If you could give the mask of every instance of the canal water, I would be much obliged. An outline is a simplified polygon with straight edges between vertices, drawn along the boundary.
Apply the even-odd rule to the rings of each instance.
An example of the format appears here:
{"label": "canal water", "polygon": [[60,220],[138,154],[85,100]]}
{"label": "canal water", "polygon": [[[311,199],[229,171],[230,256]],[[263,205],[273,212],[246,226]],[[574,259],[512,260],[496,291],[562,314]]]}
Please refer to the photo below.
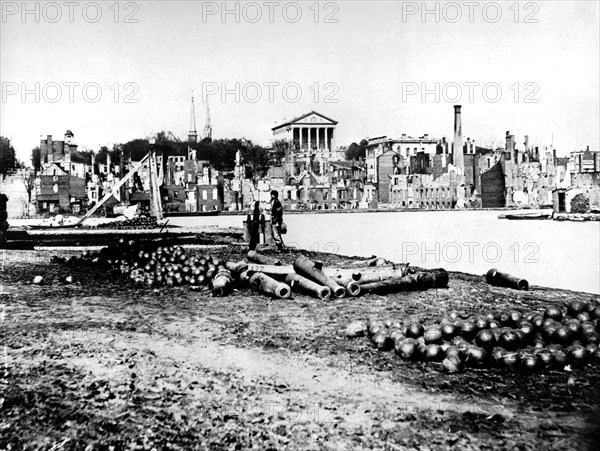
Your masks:
{"label": "canal water", "polygon": [[[600,293],[600,222],[578,222],[543,220],[514,220],[498,219],[499,211],[431,211],[427,212],[384,212],[305,214],[292,214],[284,216],[289,232],[283,237],[287,245],[317,251],[338,253],[343,255],[366,257],[375,256],[428,268],[441,267],[450,270],[484,275],[491,267],[528,279],[530,284],[589,292],[596,294]],[[241,227],[245,216],[219,216],[215,217],[170,217],[170,224],[192,226]]]}

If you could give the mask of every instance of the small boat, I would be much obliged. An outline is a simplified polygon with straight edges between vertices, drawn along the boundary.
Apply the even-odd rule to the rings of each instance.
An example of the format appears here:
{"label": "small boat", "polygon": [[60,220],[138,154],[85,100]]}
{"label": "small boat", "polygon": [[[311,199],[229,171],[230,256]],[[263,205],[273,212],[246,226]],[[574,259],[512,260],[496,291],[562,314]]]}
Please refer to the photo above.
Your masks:
{"label": "small boat", "polygon": [[43,230],[64,229],[71,229],[79,227],[79,224],[56,225],[47,224],[45,225],[38,225],[27,225],[23,227],[29,229]]}
{"label": "small boat", "polygon": [[25,226],[26,228],[35,229],[65,229],[74,228],[78,226],[79,217],[73,216],[69,216],[65,217],[60,214],[52,218],[48,218],[37,224],[33,224]]}
{"label": "small boat", "polygon": [[551,217],[551,214],[547,213],[537,212],[533,212],[529,213],[504,214],[504,219],[515,220],[536,220],[547,219]]}

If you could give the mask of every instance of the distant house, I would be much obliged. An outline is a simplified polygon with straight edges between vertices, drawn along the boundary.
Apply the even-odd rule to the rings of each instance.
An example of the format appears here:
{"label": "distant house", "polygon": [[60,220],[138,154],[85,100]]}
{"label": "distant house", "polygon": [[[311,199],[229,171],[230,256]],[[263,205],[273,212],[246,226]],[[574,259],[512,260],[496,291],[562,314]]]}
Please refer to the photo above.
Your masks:
{"label": "distant house", "polygon": [[501,161],[499,161],[488,170],[481,174],[481,190],[482,208],[504,208],[506,204],[505,176]]}
{"label": "distant house", "polygon": [[74,135],[72,131],[66,130],[63,141],[52,140],[52,135],[47,135],[46,139],[40,140],[40,162],[41,168],[39,185],[36,195],[36,209],[39,214],[48,213],[79,213],[87,208],[88,198],[86,179],[90,175],[92,166],[79,163],[71,162],[72,153],[76,152],[78,147],[74,142]]}
{"label": "distant house", "polygon": [[70,213],[77,214],[87,208],[87,196],[85,179],[68,175],[41,175],[40,180],[39,191],[36,197],[37,214],[50,213]]}
{"label": "distant house", "polygon": [[214,170],[208,161],[191,159],[180,156],[169,156],[167,160],[167,168],[165,172],[164,184],[162,188],[164,207],[165,213],[174,212],[204,212],[224,209],[224,188],[222,176]]}

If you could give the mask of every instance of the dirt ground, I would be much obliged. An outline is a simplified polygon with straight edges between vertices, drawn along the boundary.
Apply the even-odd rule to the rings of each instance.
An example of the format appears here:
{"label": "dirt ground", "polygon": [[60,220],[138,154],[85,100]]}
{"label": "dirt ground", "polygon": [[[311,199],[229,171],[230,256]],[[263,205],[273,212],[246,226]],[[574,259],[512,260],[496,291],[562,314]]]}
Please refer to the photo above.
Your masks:
{"label": "dirt ground", "polygon": [[[540,449],[600,449],[599,431],[600,368],[589,365],[567,371],[520,374],[498,369],[471,369],[459,374],[444,374],[440,363],[404,362],[392,353],[377,352],[366,338],[347,339],[344,332],[349,322],[374,316],[405,321],[409,318],[424,319],[426,323],[442,318],[450,309],[468,314],[506,308],[527,312],[572,299],[599,299],[594,295],[536,287],[527,292],[488,286],[482,276],[451,272],[449,288],[384,296],[374,294],[325,302],[298,294],[287,300],[270,298],[243,288],[221,299],[183,287],[146,288],[96,267],[49,264],[52,251],[5,251],[0,257],[1,348],[0,401],[0,450],[229,450],[246,449],[269,450]],[[236,244],[225,248],[187,251],[214,254],[237,262],[244,257],[244,248]],[[339,265],[349,258],[305,252],[308,256]],[[277,256],[291,264],[298,252],[289,250]],[[35,274],[46,278],[43,286],[31,283]],[[75,284],[61,282],[67,274],[74,276]]]}

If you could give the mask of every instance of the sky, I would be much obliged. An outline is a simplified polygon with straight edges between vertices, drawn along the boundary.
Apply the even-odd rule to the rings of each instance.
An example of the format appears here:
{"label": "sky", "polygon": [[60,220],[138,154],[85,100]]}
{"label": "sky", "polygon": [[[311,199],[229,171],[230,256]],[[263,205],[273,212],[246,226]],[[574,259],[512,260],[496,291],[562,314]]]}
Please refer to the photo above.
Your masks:
{"label": "sky", "polygon": [[599,1],[501,2],[228,2],[174,1],[152,2],[1,2],[0,75],[1,84],[0,135],[10,138],[19,158],[26,161],[42,135],[62,139],[66,129],[72,130],[79,148],[94,149],[167,130],[185,140],[190,126],[191,94],[195,97],[197,130],[202,135],[208,99],[213,138],[244,138],[269,146],[275,124],[313,110],[338,121],[336,144],[342,145],[376,136],[424,135],[453,140],[453,104],[462,104],[463,134],[483,146],[503,146],[506,130],[514,134],[519,147],[527,134],[532,145],[554,145],[560,155],[589,147],[600,151]]}

